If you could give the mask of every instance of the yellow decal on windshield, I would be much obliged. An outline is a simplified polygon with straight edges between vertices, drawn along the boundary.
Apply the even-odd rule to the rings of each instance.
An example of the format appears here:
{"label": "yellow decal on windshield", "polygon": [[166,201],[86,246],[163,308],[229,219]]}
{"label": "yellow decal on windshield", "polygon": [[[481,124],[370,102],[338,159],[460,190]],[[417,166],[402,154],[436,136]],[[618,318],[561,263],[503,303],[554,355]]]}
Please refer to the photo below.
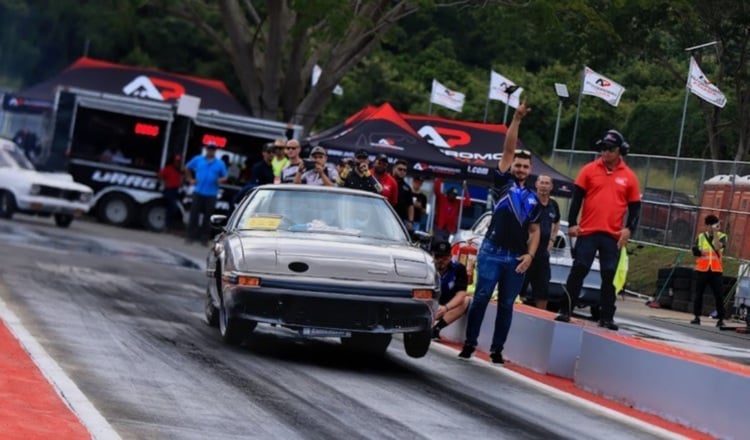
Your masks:
{"label": "yellow decal on windshield", "polygon": [[251,217],[246,220],[243,225],[243,228],[250,229],[260,229],[277,230],[282,218],[278,216],[259,216],[257,217]]}

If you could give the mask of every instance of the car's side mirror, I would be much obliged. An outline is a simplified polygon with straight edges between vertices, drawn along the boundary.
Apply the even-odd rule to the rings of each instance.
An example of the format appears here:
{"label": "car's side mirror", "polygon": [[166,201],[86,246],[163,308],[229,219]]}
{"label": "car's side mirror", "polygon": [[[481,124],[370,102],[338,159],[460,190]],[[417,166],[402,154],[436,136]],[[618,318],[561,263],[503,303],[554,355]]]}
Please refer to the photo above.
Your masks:
{"label": "car's side mirror", "polygon": [[228,218],[226,215],[214,214],[216,215],[211,215],[210,219],[210,224],[213,229],[222,229],[227,224]]}

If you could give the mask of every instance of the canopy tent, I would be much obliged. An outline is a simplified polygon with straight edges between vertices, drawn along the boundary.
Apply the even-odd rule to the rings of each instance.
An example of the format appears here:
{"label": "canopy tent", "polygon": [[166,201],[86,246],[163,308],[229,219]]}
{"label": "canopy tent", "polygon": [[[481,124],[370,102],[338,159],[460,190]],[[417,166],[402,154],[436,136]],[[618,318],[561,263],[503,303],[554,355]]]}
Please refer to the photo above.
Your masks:
{"label": "canopy tent", "polygon": [[[490,124],[455,120],[431,115],[422,115],[400,114],[413,129],[428,142],[436,147],[446,155],[466,164],[468,179],[472,181],[486,181],[492,170],[496,169],[498,163],[502,156],[502,150],[507,126],[499,124]],[[554,169],[537,155],[532,153],[532,175],[527,182],[532,185],[538,175],[542,174],[550,176],[553,181],[553,194],[560,196],[572,196],[573,180]],[[520,142],[518,148],[529,149]]]}
{"label": "canopy tent", "polygon": [[18,91],[9,100],[15,97],[15,103],[53,101],[57,87],[72,87],[119,95],[132,96],[159,101],[175,101],[185,94],[201,98],[200,109],[215,110],[225,113],[247,116],[248,114],[239,102],[235,100],[223,82],[215,80],[163,72],[158,70],[128,66],[82,57],[57,75],[47,80]]}
{"label": "canopy tent", "polygon": [[408,162],[412,174],[424,174],[465,179],[465,164],[445,155],[426,141],[408,124],[390,104],[386,103],[377,108],[367,107],[340,124],[308,138],[307,143],[311,145],[319,145],[326,148],[330,157],[352,156],[359,149],[367,150],[371,155],[385,154],[394,159],[403,159]]}

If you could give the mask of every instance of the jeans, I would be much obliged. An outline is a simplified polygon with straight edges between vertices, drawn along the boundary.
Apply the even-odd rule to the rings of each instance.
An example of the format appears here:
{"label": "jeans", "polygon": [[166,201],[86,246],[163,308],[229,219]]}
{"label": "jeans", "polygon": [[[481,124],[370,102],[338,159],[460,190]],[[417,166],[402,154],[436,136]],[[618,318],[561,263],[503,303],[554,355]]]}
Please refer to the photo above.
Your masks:
{"label": "jeans", "polygon": [[561,305],[561,312],[570,315],[582,288],[584,279],[590,270],[598,250],[599,258],[601,279],[600,298],[599,303],[601,320],[612,321],[615,310],[615,291],[613,283],[615,273],[619,260],[619,251],[617,247],[617,239],[606,233],[598,232],[592,234],[578,237],[575,244],[574,252],[574,262],[566,283],[566,288],[570,301],[563,301]]}
{"label": "jeans", "polygon": [[[216,205],[217,197],[204,196],[199,194],[193,193],[192,198],[187,236],[188,241],[198,240],[202,242],[207,242],[210,234],[210,217],[213,213]],[[200,228],[198,224],[200,216],[202,216]]]}
{"label": "jeans", "polygon": [[519,262],[519,254],[498,246],[489,239],[484,239],[478,253],[477,268],[477,279],[475,293],[468,312],[468,317],[465,345],[476,346],[485,312],[495,287],[499,284],[499,294],[495,324],[491,348],[491,352],[502,352],[511,325],[514,301],[521,289],[524,279],[524,274],[514,272]]}

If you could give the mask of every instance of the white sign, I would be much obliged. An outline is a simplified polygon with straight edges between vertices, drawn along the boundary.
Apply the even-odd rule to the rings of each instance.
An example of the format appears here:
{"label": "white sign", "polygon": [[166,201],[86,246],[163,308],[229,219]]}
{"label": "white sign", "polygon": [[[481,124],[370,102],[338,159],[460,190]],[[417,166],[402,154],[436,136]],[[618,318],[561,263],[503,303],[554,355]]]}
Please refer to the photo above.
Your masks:
{"label": "white sign", "polygon": [[713,105],[722,108],[726,105],[726,97],[718,88],[707,79],[698,65],[695,59],[691,56],[687,86],[690,92]]}
{"label": "white sign", "polygon": [[599,97],[611,105],[617,107],[621,97],[625,90],[626,89],[614,81],[599,74],[587,67],[584,68],[584,83],[581,94]]}
{"label": "white sign", "polygon": [[430,102],[437,104],[458,112],[461,112],[465,101],[465,94],[451,90],[446,87],[433,78]]}
{"label": "white sign", "polygon": [[518,88],[510,94],[507,93],[508,88],[516,85],[515,83],[497,72],[491,70],[490,90],[489,90],[488,99],[497,100],[507,104],[511,107],[517,108],[520,102],[520,96],[523,91],[523,88]]}

